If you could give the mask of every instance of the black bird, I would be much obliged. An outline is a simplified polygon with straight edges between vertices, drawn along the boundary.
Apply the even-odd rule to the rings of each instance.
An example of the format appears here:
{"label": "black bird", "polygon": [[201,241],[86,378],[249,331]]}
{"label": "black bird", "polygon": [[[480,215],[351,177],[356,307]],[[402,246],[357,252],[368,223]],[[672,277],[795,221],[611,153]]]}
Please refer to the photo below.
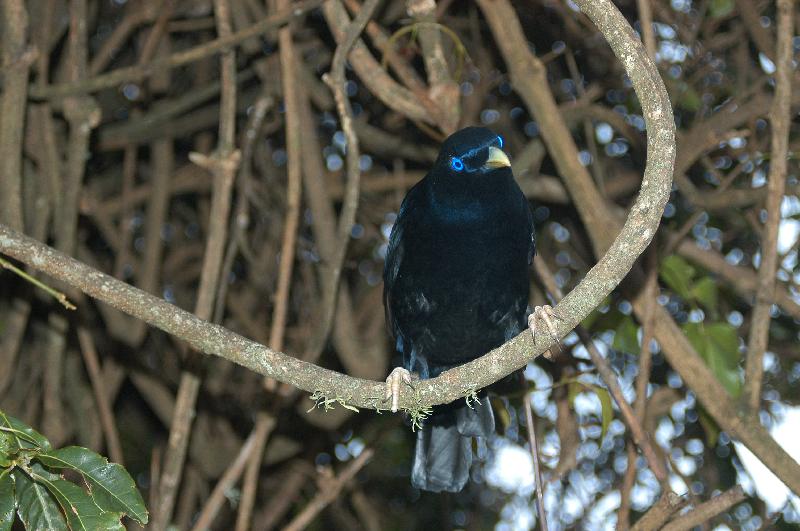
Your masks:
{"label": "black bird", "polygon": [[[484,127],[467,127],[446,139],[431,171],[407,193],[391,233],[384,270],[384,302],[387,321],[403,363],[387,377],[387,399],[392,397],[392,410],[397,411],[397,400],[402,384],[411,384],[411,372],[425,379],[481,356],[524,330],[528,313],[529,269],[535,250],[533,221],[529,204],[514,179],[501,137]],[[460,491],[467,481],[472,460],[472,437],[489,437],[494,431],[494,420],[489,401],[485,399],[470,408],[462,401],[436,407],[418,432],[412,474],[412,485],[430,491]],[[552,311],[549,307],[537,316],[547,320]]]}

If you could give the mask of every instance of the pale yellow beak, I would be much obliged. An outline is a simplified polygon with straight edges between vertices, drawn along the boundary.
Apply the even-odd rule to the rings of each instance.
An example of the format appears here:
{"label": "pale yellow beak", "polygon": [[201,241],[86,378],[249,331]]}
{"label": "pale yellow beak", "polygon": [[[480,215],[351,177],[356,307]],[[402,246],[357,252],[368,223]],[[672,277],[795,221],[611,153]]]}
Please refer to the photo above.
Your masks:
{"label": "pale yellow beak", "polygon": [[508,157],[501,149],[491,146],[490,145],[488,159],[486,160],[485,167],[490,168],[495,168],[510,167],[511,165],[510,161]]}

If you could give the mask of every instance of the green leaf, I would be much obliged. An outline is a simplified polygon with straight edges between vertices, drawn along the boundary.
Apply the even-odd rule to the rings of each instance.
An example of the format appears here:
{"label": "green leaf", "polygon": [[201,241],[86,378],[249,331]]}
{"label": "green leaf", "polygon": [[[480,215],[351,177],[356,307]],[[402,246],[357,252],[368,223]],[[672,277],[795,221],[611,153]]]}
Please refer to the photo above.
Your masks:
{"label": "green leaf", "polygon": [[622,319],[616,329],[612,344],[612,348],[618,351],[634,354],[638,354],[640,350],[637,334],[638,330],[638,326],[634,322],[631,316],[626,315]]}
{"label": "green leaf", "polygon": [[568,384],[567,390],[568,392],[568,402],[573,411],[575,407],[575,400],[578,394],[584,390],[583,384],[577,381],[573,381]]}
{"label": "green leaf", "polygon": [[570,381],[567,386],[567,396],[570,407],[574,410],[575,406],[574,402],[577,396],[583,391],[590,390],[594,392],[600,401],[601,409],[601,441],[605,436],[609,426],[613,418],[613,408],[610,395],[606,389],[598,386],[577,381]]}
{"label": "green leaf", "polygon": [[67,524],[56,502],[44,486],[35,482],[27,475],[19,469],[15,469],[13,473],[15,479],[17,511],[27,531],[55,531],[68,530]]}
{"label": "green leaf", "polygon": [[12,527],[15,517],[16,503],[14,495],[14,480],[10,469],[2,469],[0,472],[0,531],[10,531]]}
{"label": "green leaf", "polygon": [[705,433],[707,445],[708,448],[713,448],[717,443],[720,431],[719,427],[712,417],[708,414],[704,408],[700,407],[699,410],[699,421]]}
{"label": "green leaf", "polygon": [[721,18],[726,16],[732,12],[734,5],[734,0],[713,0],[710,2],[709,11],[711,17],[716,18]]}
{"label": "green leaf", "polygon": [[703,358],[716,377],[734,398],[739,396],[742,385],[741,378],[738,368],[740,357],[738,346],[738,336],[735,328],[727,323],[712,323],[708,325],[701,323],[686,323],[682,327],[690,342]]}
{"label": "green leaf", "polygon": [[717,322],[705,326],[706,332],[722,361],[728,369],[736,369],[739,365],[741,357],[739,350],[739,340],[737,330],[730,324],[723,322]]}
{"label": "green leaf", "polygon": [[683,259],[676,255],[670,255],[663,260],[660,269],[660,275],[664,282],[676,293],[685,299],[691,299],[690,288],[691,283],[696,270]]}
{"label": "green leaf", "polygon": [[706,276],[695,282],[690,291],[690,294],[693,299],[697,301],[713,315],[717,315],[718,290],[716,282],[710,277]]}
{"label": "green leaf", "polygon": [[600,401],[601,407],[601,441],[605,436],[609,426],[613,418],[613,408],[611,398],[609,392],[604,388],[592,385],[591,387]]}
{"label": "green leaf", "polygon": [[0,467],[10,467],[13,461],[13,457],[19,449],[14,440],[13,436],[7,432],[0,431]]}
{"label": "green leaf", "polygon": [[17,419],[0,411],[0,430],[13,436],[17,445],[21,448],[33,448],[37,447],[46,450],[51,450],[50,442],[41,434]]}
{"label": "green leaf", "polygon": [[104,511],[98,507],[89,494],[76,484],[59,477],[53,478],[33,472],[32,478],[45,486],[58,502],[67,518],[71,531],[84,531],[103,530],[120,531],[124,529],[120,521],[121,517],[120,513]]}
{"label": "green leaf", "polygon": [[511,424],[511,418],[508,409],[503,401],[496,397],[492,397],[490,401],[496,419],[502,433],[505,433]]}
{"label": "green leaf", "polygon": [[72,469],[81,473],[89,486],[91,495],[97,505],[105,511],[124,513],[144,525],[148,520],[148,513],[141,495],[137,489],[131,476],[121,465],[114,463],[109,463],[106,458],[88,449],[81,447],[73,446],[41,453],[36,458],[43,464],[49,467],[60,469]]}
{"label": "green leaf", "polygon": [[678,96],[676,105],[681,108],[691,112],[695,112],[701,108],[702,100],[699,92],[695,90],[692,86],[684,82],[678,82]]}

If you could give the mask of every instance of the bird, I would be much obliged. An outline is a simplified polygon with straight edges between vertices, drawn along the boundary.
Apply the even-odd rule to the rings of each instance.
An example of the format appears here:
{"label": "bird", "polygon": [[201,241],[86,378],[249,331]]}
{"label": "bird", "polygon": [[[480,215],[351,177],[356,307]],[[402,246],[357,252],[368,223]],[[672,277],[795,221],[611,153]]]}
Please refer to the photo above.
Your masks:
{"label": "bird", "polygon": [[[465,127],[446,138],[430,171],[406,193],[390,233],[383,273],[385,314],[389,331],[395,341],[399,362],[386,379],[386,400],[391,400],[391,411],[397,411],[400,393],[417,378],[427,379],[484,355],[529,327],[535,335],[536,321],[543,320],[553,336],[552,309],[548,306],[529,311],[530,267],[536,249],[533,216],[527,199],[514,179],[502,136],[485,127]],[[412,486],[428,492],[460,492],[470,477],[473,437],[489,438],[494,432],[494,418],[488,398],[471,405],[462,400],[435,407],[418,429],[411,473]]]}

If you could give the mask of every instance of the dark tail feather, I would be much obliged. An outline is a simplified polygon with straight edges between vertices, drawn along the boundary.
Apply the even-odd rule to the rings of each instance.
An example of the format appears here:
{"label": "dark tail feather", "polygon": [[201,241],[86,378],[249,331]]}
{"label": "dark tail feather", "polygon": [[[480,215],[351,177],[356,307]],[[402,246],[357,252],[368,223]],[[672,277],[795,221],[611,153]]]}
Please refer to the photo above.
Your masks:
{"label": "dark tail feather", "polygon": [[454,492],[460,491],[468,480],[472,457],[471,438],[461,436],[454,422],[447,426],[427,424],[418,432],[412,474],[412,485],[420,489],[435,492],[447,491]]}
{"label": "dark tail feather", "polygon": [[469,406],[460,407],[456,412],[458,432],[464,436],[479,437],[487,438],[494,433],[495,427],[494,419],[492,409],[488,397],[484,396],[479,402],[475,402]]}
{"label": "dark tail feather", "polygon": [[475,404],[474,409],[464,406],[436,413],[426,421],[422,429],[418,432],[412,471],[412,485],[426,491],[439,492],[444,491],[457,492],[462,490],[468,479],[472,460],[472,437],[488,437],[494,430],[494,420],[489,401],[485,398],[481,404]]}

